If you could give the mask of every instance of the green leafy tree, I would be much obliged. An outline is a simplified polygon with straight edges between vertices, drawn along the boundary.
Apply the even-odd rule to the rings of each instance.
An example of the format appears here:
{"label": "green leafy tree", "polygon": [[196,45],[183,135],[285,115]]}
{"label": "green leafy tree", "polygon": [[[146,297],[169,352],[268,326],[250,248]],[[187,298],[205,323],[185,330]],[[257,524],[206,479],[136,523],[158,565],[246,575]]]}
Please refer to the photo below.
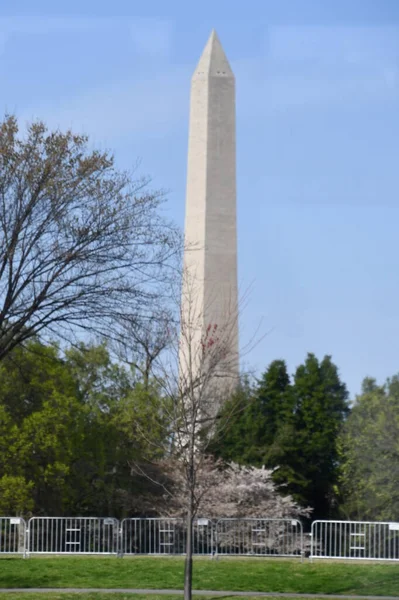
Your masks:
{"label": "green leafy tree", "polygon": [[339,487],[342,498],[341,512],[347,517],[362,520],[399,520],[399,376],[395,376],[379,387],[374,379],[368,378],[364,380],[361,393],[356,399],[350,415],[339,439],[339,446],[341,454],[341,474]]}
{"label": "green leafy tree", "polygon": [[[46,346],[36,340],[30,340],[25,348],[21,346],[17,347],[0,362],[0,474],[3,485],[3,497],[15,497],[18,504],[27,510],[31,506],[41,513],[52,514],[62,511],[67,499],[67,480],[71,464],[79,450],[83,432],[82,409],[76,397],[77,386],[65,363],[59,356],[59,352],[57,346]],[[17,488],[17,481],[24,482],[17,497],[12,490]]]}
{"label": "green leafy tree", "polygon": [[44,401],[40,409],[28,416],[20,427],[20,452],[18,458],[25,474],[25,478],[30,478],[34,483],[33,495],[36,512],[49,515],[60,515],[65,513],[69,507],[70,485],[69,478],[72,466],[82,446],[82,441],[84,437],[84,422],[82,408],[74,396],[67,396],[61,393],[55,393],[51,399]]}
{"label": "green leafy tree", "polygon": [[41,408],[44,401],[51,399],[54,393],[58,391],[70,396],[76,396],[77,390],[76,382],[72,375],[59,355],[59,348],[55,345],[46,345],[34,338],[24,346],[17,347],[0,362],[0,403],[6,410],[13,422],[20,425],[24,419]]}
{"label": "green leafy tree", "polygon": [[34,502],[32,496],[32,490],[34,486],[33,481],[27,481],[23,476],[3,475],[0,479],[0,515],[17,516],[32,510],[34,506]]}
{"label": "green leafy tree", "polygon": [[110,514],[120,517],[126,516],[126,511],[134,506],[133,498],[143,487],[141,478],[132,475],[131,462],[139,462],[145,452],[146,457],[153,455],[155,446],[164,430],[160,425],[159,396],[156,386],[148,382],[144,384],[134,371],[125,369],[122,365],[112,362],[109,352],[105,344],[97,346],[80,345],[67,351],[67,363],[77,382],[77,394],[83,406],[85,425],[85,434],[80,454],[73,466],[71,474],[74,509],[82,514]]}
{"label": "green leafy tree", "polygon": [[21,514],[33,508],[34,504],[32,491],[34,486],[33,482],[25,477],[25,471],[21,463],[20,459],[23,443],[18,425],[14,423],[12,418],[7,411],[5,407],[0,404],[0,514],[7,515],[16,515]]}
{"label": "green leafy tree", "polygon": [[105,345],[80,345],[68,350],[65,357],[61,357],[57,346],[47,346],[36,340],[30,340],[25,347],[19,345],[0,362],[0,486],[4,507],[13,505],[27,511],[32,507],[37,514],[57,515],[68,514],[110,514],[121,517],[134,506],[133,498],[146,486],[142,478],[131,476],[131,461],[139,462],[145,452],[147,458],[154,455],[154,445],[163,431],[158,389],[150,381],[141,382],[134,373],[113,362]]}
{"label": "green leafy tree", "polygon": [[112,362],[106,343],[96,345],[80,343],[66,351],[66,361],[72,375],[77,384],[77,393],[79,398],[84,404],[108,413],[118,401],[125,396],[135,384],[136,380],[122,365]]}

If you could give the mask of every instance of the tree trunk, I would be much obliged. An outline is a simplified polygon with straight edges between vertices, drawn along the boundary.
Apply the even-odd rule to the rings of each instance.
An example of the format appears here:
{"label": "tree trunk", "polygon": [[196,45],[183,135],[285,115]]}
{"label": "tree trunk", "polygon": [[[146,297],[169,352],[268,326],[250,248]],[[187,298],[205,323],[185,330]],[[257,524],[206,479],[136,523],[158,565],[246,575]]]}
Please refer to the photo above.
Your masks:
{"label": "tree trunk", "polygon": [[187,523],[186,546],[185,571],[184,576],[184,600],[192,600],[192,585],[193,563],[193,509],[190,501],[190,503],[187,514]]}

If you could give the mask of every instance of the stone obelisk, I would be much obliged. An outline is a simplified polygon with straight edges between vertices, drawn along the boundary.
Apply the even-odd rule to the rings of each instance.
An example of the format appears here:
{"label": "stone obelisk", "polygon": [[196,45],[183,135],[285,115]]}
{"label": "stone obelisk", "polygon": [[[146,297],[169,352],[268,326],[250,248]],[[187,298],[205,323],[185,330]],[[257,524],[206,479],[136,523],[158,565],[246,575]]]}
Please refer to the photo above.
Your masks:
{"label": "stone obelisk", "polygon": [[[223,337],[228,341],[228,368],[224,368],[224,375],[219,377],[225,398],[238,381],[238,307],[236,209],[236,142],[235,109],[235,78],[216,32],[212,32],[192,77],[191,88],[186,202],[184,270],[182,298],[182,322],[191,323],[191,343],[198,348],[202,344]],[[181,348],[187,348],[187,340],[181,339]]]}

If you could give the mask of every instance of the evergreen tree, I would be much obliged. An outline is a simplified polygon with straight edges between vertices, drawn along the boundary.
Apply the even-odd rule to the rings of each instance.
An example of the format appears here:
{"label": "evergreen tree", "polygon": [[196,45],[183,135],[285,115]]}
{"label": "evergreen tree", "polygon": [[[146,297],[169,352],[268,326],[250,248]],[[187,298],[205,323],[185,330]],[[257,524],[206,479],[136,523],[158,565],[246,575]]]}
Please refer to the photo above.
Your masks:
{"label": "evergreen tree", "polygon": [[[314,509],[313,516],[326,517],[332,512],[333,491],[337,481],[337,436],[348,412],[347,391],[345,386],[340,380],[337,369],[328,355],[320,363],[313,354],[308,354],[304,364],[298,367],[291,384],[285,361],[279,360],[272,362],[259,381],[255,389],[241,389],[238,396],[230,401],[241,403],[242,410],[238,412],[225,435],[212,450],[219,457],[242,464],[272,468],[274,481],[281,491],[291,495],[304,506],[310,506]],[[228,403],[222,411],[232,411]]]}
{"label": "evergreen tree", "polygon": [[218,420],[216,423],[216,430],[213,441],[209,446],[209,453],[216,457],[221,458],[229,462],[233,461],[239,464],[251,464],[255,459],[252,453],[253,452],[252,441],[249,434],[250,426],[254,420],[250,417],[253,409],[253,387],[248,380],[243,380],[231,398],[224,403],[220,412],[220,420],[224,423],[228,423],[222,432],[218,426]]}
{"label": "evergreen tree", "polygon": [[255,387],[244,381],[232,399],[224,405],[222,411],[224,415],[235,414],[223,436],[217,436],[218,444],[213,447],[213,451],[218,457],[241,464],[257,466],[270,466],[273,445],[277,437],[277,433],[281,431],[287,422],[291,422],[293,407],[293,398],[290,380],[285,362],[280,359],[272,362]]}
{"label": "evergreen tree", "polygon": [[281,473],[278,468],[275,474],[275,481],[284,484],[286,491],[303,505],[312,506],[314,518],[326,518],[331,515],[334,487],[337,481],[337,469],[338,461],[337,438],[343,423],[349,411],[347,387],[340,380],[337,368],[332,362],[330,356],[325,356],[321,362],[312,354],[308,354],[304,364],[297,368],[294,378],[294,391],[295,403],[292,432],[292,440],[281,457]]}
{"label": "evergreen tree", "polygon": [[256,393],[256,397],[261,417],[260,425],[261,429],[260,434],[258,437],[262,452],[261,462],[267,467],[275,467],[278,463],[282,450],[281,445],[286,436],[286,431],[291,431],[293,419],[294,401],[294,397],[293,390],[285,361],[281,360],[275,360],[270,364],[260,381]]}

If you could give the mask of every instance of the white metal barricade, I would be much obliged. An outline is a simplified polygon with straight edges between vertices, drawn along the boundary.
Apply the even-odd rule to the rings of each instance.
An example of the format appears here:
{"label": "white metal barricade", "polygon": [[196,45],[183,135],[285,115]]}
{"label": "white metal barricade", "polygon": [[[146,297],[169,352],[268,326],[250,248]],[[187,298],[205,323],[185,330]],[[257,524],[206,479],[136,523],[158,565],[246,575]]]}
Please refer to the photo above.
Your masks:
{"label": "white metal barricade", "polygon": [[28,521],[27,540],[27,554],[118,554],[119,526],[118,520],[113,518],[81,517],[33,517]]}
{"label": "white metal barricade", "polygon": [[24,519],[20,517],[0,517],[0,554],[21,554],[25,557],[26,547],[26,523]]}
{"label": "white metal barricade", "polygon": [[120,554],[145,554],[150,555],[173,554],[183,554],[185,551],[185,532],[182,520],[173,518],[129,518],[123,520],[121,526],[121,537]]}
{"label": "white metal barricade", "polygon": [[[181,555],[186,553],[187,546],[186,523],[182,518],[138,518],[124,519],[120,526],[118,520],[113,518],[81,517],[32,517],[27,525],[22,518],[0,517],[0,553],[29,555],[34,554],[91,554],[114,555],[132,554],[153,555]],[[198,555],[285,556],[303,556],[303,533],[301,521],[293,519],[269,519],[265,518],[221,519],[195,518],[193,528],[193,554]],[[379,531],[380,549],[382,544],[385,550],[379,558],[397,559],[399,555],[398,547],[399,527],[394,537],[394,524],[378,524],[389,526],[390,536]],[[321,538],[315,522],[312,527],[312,544],[311,555],[329,557],[325,550],[327,541],[331,545],[331,532]],[[355,541],[365,533],[359,529],[351,531],[352,551]],[[360,547],[357,541],[357,553]],[[377,557],[375,553],[370,558]]]}
{"label": "white metal barricade", "polygon": [[294,557],[303,557],[303,529],[300,521],[292,519],[245,518],[237,519],[221,519],[216,523],[215,542],[218,555],[244,555]]}
{"label": "white metal barricade", "polygon": [[206,518],[198,518],[194,520],[193,535],[193,553],[196,555],[213,555],[216,550],[214,542],[215,523],[212,519]]}
{"label": "white metal barricade", "polygon": [[399,522],[326,521],[319,520],[312,523],[311,534],[311,558],[350,559],[399,561]]}
{"label": "white metal barricade", "polygon": [[[186,553],[186,525],[184,519],[174,518],[131,518],[122,520],[121,529],[121,535],[120,554],[173,555],[181,555]],[[213,531],[212,520],[205,518],[194,519],[193,530],[193,553],[197,555],[213,554]]]}

